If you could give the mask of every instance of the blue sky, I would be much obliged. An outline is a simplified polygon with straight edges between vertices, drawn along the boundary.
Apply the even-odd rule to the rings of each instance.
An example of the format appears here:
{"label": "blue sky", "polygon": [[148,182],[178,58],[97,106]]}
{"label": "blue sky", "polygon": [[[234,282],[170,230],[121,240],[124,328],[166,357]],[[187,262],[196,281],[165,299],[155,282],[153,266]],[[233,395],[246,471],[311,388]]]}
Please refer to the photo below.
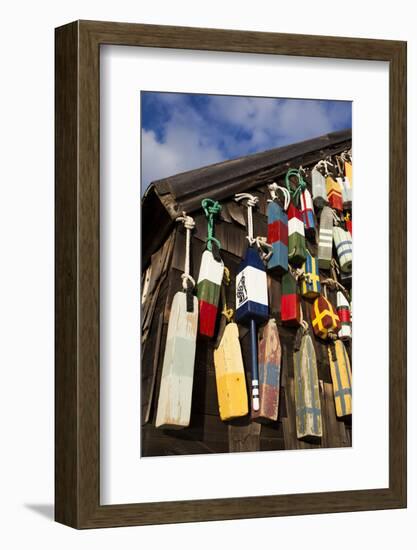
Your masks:
{"label": "blue sky", "polygon": [[351,102],[318,100],[265,98],[153,92],[141,92],[142,129],[142,192],[146,189],[151,181],[217,162],[238,157],[311,138],[333,131],[350,128],[352,123]]}

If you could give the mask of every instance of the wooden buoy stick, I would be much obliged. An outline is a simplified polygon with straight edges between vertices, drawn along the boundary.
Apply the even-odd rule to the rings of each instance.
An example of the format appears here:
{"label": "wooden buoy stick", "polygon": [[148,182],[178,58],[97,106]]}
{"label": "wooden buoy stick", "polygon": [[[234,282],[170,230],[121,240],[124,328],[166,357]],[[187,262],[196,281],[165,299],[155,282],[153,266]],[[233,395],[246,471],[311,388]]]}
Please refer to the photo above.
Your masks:
{"label": "wooden buoy stick", "polygon": [[[300,200],[300,196],[306,189],[307,184],[303,179],[299,170],[291,169],[287,171],[285,179],[286,186],[291,196],[291,200],[288,210],[288,259],[290,264],[299,267],[305,262],[306,256],[305,227],[302,214],[298,207]],[[292,187],[290,178],[294,178],[295,176],[298,181],[298,185],[295,191]]]}
{"label": "wooden buoy stick", "polygon": [[176,218],[186,227],[186,241],[185,264],[182,280],[183,291],[176,292],[171,307],[162,371],[155,427],[174,428],[187,427],[190,423],[196,340],[198,321],[198,300],[193,294],[195,282],[190,273],[190,252],[191,232],[194,226],[194,220],[184,212],[182,217]]}
{"label": "wooden buoy stick", "polygon": [[352,271],[352,238],[350,233],[339,226],[335,226],[333,229],[333,238],[336,250],[338,256],[339,264],[341,271],[348,273]]}
{"label": "wooden buoy stick", "polygon": [[251,389],[252,391],[252,403],[254,411],[258,411],[260,406],[259,397],[259,378],[257,350],[257,328],[255,320],[251,318],[250,325],[251,347],[251,355],[252,377]]}
{"label": "wooden buoy stick", "polygon": [[197,284],[197,297],[199,301],[199,334],[210,338],[214,335],[217,317],[220,291],[224,270],[224,265],[220,255],[220,250],[221,246],[219,240],[214,237],[214,221],[215,217],[221,210],[221,206],[217,201],[207,198],[202,201],[202,207],[207,218],[208,225],[207,230],[206,249],[203,253],[200,268]]}
{"label": "wooden buoy stick", "polygon": [[281,357],[281,348],[279,335],[276,320],[272,317],[264,327],[262,335],[258,343],[259,390],[260,408],[258,412],[253,412],[251,417],[255,420],[261,422],[270,421],[274,421],[278,420],[280,385]]}
{"label": "wooden buoy stick", "polygon": [[[268,222],[268,241],[272,247],[272,253],[268,262],[268,269],[276,271],[279,273],[285,273],[288,269],[288,217],[287,212],[290,202],[290,193],[286,188],[279,186],[274,182],[268,186],[272,198],[268,200],[268,206],[267,210]],[[282,193],[284,200],[283,208],[278,202],[278,189]]]}
{"label": "wooden buoy stick", "polygon": [[331,264],[332,256],[333,234],[333,228],[334,218],[332,209],[328,206],[324,206],[321,213],[319,234],[318,257],[319,269],[329,269]]}
{"label": "wooden buoy stick", "polygon": [[311,174],[312,184],[313,202],[317,209],[321,209],[328,204],[327,198],[326,185],[325,178],[322,172],[326,170],[326,165],[324,160],[317,163],[312,170]]}
{"label": "wooden buoy stick", "polygon": [[329,362],[334,394],[336,413],[337,417],[343,417],[352,414],[352,378],[350,362],[345,346],[341,340],[333,340],[328,349]]}
{"label": "wooden buoy stick", "polygon": [[248,220],[248,232],[247,239],[249,243],[246,254],[239,267],[236,280],[236,318],[237,322],[242,323],[250,327],[251,344],[252,402],[252,407],[254,411],[259,411],[259,382],[257,352],[257,324],[267,320],[268,316],[268,303],[266,270],[257,250],[253,247],[257,242],[253,234],[253,226],[252,209],[258,201],[257,197],[247,193],[242,193],[235,196],[236,201],[247,200]]}
{"label": "wooden buoy stick", "polygon": [[301,325],[297,333],[294,345],[294,377],[295,389],[296,425],[297,439],[303,439],[322,437],[322,423],[317,364],[314,346],[309,331],[308,324],[304,321],[301,305],[300,307]]}
{"label": "wooden buoy stick", "polygon": [[238,325],[232,321],[233,313],[233,309],[227,307],[225,285],[230,284],[230,275],[229,271],[225,266],[223,283],[221,289],[221,298],[223,307],[218,340],[218,344],[214,352],[214,362],[219,410],[220,417],[223,422],[230,419],[247,415],[248,411],[248,401],[244,368],[239,338]]}

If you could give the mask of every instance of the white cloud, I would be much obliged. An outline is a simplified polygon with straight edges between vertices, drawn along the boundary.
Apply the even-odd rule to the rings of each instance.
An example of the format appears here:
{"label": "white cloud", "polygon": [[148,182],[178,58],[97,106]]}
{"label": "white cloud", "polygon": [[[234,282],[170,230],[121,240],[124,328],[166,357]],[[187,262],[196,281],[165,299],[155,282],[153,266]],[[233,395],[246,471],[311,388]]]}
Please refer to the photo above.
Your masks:
{"label": "white cloud", "polygon": [[210,96],[203,108],[197,108],[189,100],[187,95],[175,94],[158,94],[157,100],[168,106],[170,117],[163,127],[163,140],[158,140],[154,130],[142,130],[142,182],[144,190],[151,181],[210,164],[229,158],[245,155],[251,152],[260,151],[318,136],[336,129],[334,120],[338,115],[323,102],[311,100],[300,100],[214,96]]}
{"label": "white cloud", "polygon": [[188,128],[182,125],[175,125],[175,123],[168,123],[165,132],[165,138],[162,143],[157,140],[155,133],[151,130],[142,130],[142,190],[144,191],[150,182],[179,173],[223,160],[220,150],[215,146],[209,144],[207,139],[200,135],[195,127]]}

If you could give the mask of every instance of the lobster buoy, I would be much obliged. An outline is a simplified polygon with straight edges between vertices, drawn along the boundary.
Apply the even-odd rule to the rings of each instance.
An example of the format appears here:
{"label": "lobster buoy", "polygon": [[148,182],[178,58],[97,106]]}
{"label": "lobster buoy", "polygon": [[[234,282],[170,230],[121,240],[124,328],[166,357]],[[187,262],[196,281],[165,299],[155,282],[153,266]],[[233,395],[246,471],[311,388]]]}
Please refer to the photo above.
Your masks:
{"label": "lobster buoy", "polygon": [[333,238],[336,249],[338,260],[339,265],[342,272],[351,272],[352,268],[352,238],[350,233],[339,226],[335,226],[333,229]]}
{"label": "lobster buoy", "polygon": [[304,263],[306,258],[306,249],[304,229],[304,223],[299,209],[291,203],[288,210],[288,259],[291,264],[298,267]]}
{"label": "lobster buoy", "polygon": [[339,318],[333,306],[328,299],[323,296],[320,296],[314,301],[312,309],[312,324],[315,335],[320,338],[326,340],[330,334],[337,335],[340,329],[341,325]]}
{"label": "lobster buoy", "polygon": [[337,340],[329,345],[328,352],[335,404],[336,412],[337,417],[343,417],[352,414],[352,378],[350,362],[346,349],[342,341]]}
{"label": "lobster buoy", "polygon": [[[289,204],[289,192],[284,188],[279,186],[275,183],[268,186],[271,194],[271,199],[268,204],[267,212],[268,222],[268,232],[267,241],[272,245],[272,253],[268,262],[268,270],[280,273],[285,273],[288,269],[288,217],[286,210]],[[280,189],[284,195],[285,199],[285,203],[283,208],[277,201],[277,190]]]}
{"label": "lobster buoy", "polygon": [[349,303],[342,291],[337,291],[337,312],[341,325],[341,327],[338,333],[338,337],[343,340],[347,340],[351,339],[352,335],[351,315]]}
{"label": "lobster buoy", "polygon": [[252,413],[252,418],[261,421],[276,421],[278,418],[280,385],[281,357],[281,345],[277,325],[275,319],[270,319],[263,329],[263,333],[258,345],[259,384],[260,402],[260,406],[259,410]]}
{"label": "lobster buoy", "polygon": [[328,201],[330,206],[334,209],[338,211],[342,211],[343,207],[342,190],[339,182],[337,181],[329,174],[326,178],[326,186]]}
{"label": "lobster buoy", "polygon": [[260,407],[259,392],[259,379],[257,349],[257,324],[267,320],[269,314],[266,270],[257,250],[253,246],[255,241],[253,234],[252,209],[257,204],[257,198],[252,195],[245,193],[235,195],[235,200],[247,199],[248,215],[248,234],[247,238],[249,243],[244,259],[241,261],[236,278],[236,321],[241,324],[248,325],[250,329],[251,342],[252,390],[252,407],[253,411],[258,411]]}
{"label": "lobster buoy", "polygon": [[200,314],[199,315],[199,331],[200,335],[211,338],[214,334],[217,317],[220,291],[224,270],[224,265],[220,255],[220,243],[214,236],[214,217],[220,212],[221,208],[219,203],[210,199],[203,199],[202,206],[208,221],[208,235],[206,241],[206,249],[203,253],[199,273],[197,285],[197,297],[199,301]]}
{"label": "lobster buoy", "polygon": [[294,385],[296,416],[296,431],[298,439],[318,438],[322,436],[322,420],[317,364],[314,346],[310,335],[308,331],[308,326],[306,322],[302,321],[303,325],[299,330],[303,330],[299,349],[295,349],[294,356]]}
{"label": "lobster buoy", "polygon": [[195,283],[189,272],[190,264],[190,246],[191,232],[194,226],[194,220],[184,212],[182,217],[176,218],[186,227],[186,254],[184,274],[182,276],[183,291],[179,291],[174,295],[169,318],[166,344],[164,356],[155,424],[157,428],[181,428],[189,426],[190,421],[196,341],[198,325],[198,299],[192,294]]}
{"label": "lobster buoy", "polygon": [[302,268],[303,276],[301,280],[301,295],[306,298],[314,298],[318,297],[321,293],[321,288],[319,271],[317,258],[313,257],[307,250],[306,260]]}
{"label": "lobster buoy", "polygon": [[329,270],[332,258],[333,238],[333,224],[334,218],[332,209],[326,205],[321,212],[319,234],[318,257],[319,268]]}

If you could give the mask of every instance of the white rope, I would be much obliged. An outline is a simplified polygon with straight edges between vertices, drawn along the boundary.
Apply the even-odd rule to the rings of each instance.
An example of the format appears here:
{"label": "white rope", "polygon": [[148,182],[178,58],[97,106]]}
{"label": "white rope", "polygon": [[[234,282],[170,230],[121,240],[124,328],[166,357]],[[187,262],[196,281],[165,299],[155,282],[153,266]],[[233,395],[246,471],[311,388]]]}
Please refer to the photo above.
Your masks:
{"label": "white rope", "polygon": [[248,219],[248,233],[247,238],[251,246],[254,244],[255,240],[253,236],[253,221],[252,208],[255,207],[259,200],[258,197],[248,193],[240,193],[235,195],[235,200],[238,202],[244,199],[247,199]]}
{"label": "white rope", "polygon": [[[269,260],[272,255],[273,251],[273,248],[271,244],[267,242],[267,238],[263,237],[257,236],[254,240],[261,254],[262,260],[266,262]],[[267,250],[267,252],[264,251]]]}
{"label": "white rope", "polygon": [[328,169],[328,165],[333,166],[335,165],[330,162],[330,161],[322,159],[313,167],[316,168],[324,168],[326,178],[329,174],[330,176]]}
{"label": "white rope", "polygon": [[271,184],[267,186],[269,190],[271,195],[271,199],[268,199],[267,202],[274,202],[278,197],[277,191],[280,190],[282,193],[284,197],[284,210],[287,211],[290,203],[291,197],[289,192],[288,189],[278,185],[275,181]]}
{"label": "white rope", "polygon": [[340,156],[341,156],[342,160],[346,162],[346,161],[350,163],[351,161],[351,150],[347,150],[347,151],[342,152]]}
{"label": "white rope", "polygon": [[186,244],[185,261],[184,272],[181,277],[182,279],[182,288],[186,291],[188,287],[188,282],[190,282],[192,286],[191,287],[192,289],[195,285],[195,279],[190,275],[190,253],[191,235],[191,231],[194,229],[195,225],[194,219],[190,216],[187,216],[185,210],[182,215],[175,220],[178,222],[182,222],[186,230]]}
{"label": "white rope", "polygon": [[339,226],[341,221],[340,217],[338,215],[334,209],[332,209],[332,213],[334,222],[336,226]]}

